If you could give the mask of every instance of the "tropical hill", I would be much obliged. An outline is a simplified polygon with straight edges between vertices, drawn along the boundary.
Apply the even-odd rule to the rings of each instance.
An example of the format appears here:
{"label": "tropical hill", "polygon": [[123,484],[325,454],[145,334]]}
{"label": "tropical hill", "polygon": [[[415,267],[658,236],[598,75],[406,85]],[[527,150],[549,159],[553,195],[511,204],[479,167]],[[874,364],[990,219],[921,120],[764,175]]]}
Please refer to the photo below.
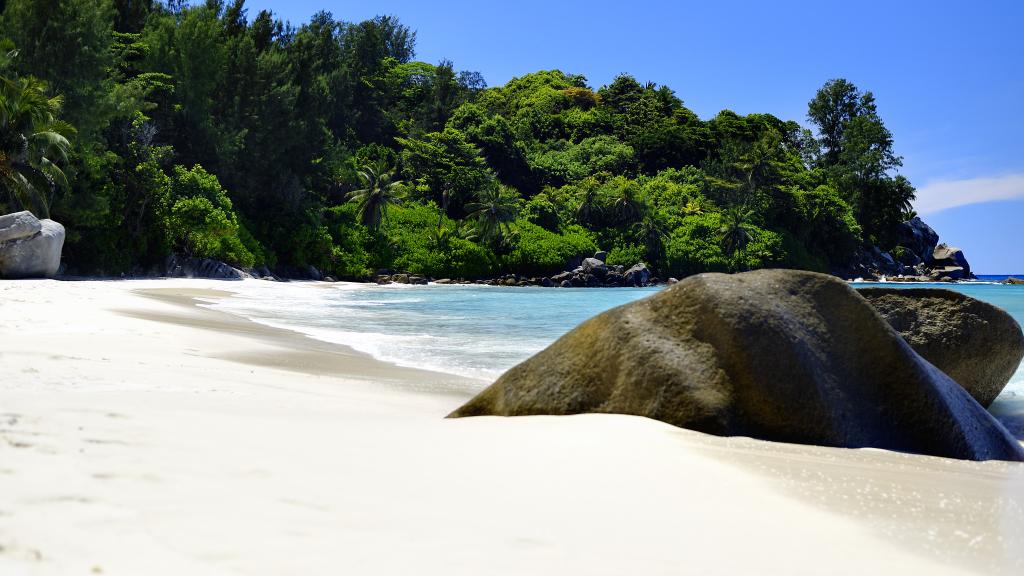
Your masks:
{"label": "tropical hill", "polygon": [[555,274],[573,257],[607,250],[609,265],[645,262],[664,277],[773,266],[828,271],[845,267],[862,245],[893,249],[898,225],[909,217],[915,188],[895,171],[902,165],[871,94],[842,79],[830,80],[809,98],[807,121],[814,131],[768,114],[739,115],[728,110],[702,120],[669,88],[623,75],[596,89],[582,76],[555,70],[535,72],[493,88],[476,72],[458,71],[452,62],[428,63],[415,60],[416,33],[393,16],[351,24],[322,11],[296,29],[267,12],[248,15],[243,0],[198,3],[123,0],[0,0],[0,77],[0,214],[25,208],[60,221],[69,229],[64,258],[70,272],[90,274],[141,273],[157,270],[170,252],[220,259],[235,266],[298,270],[311,265],[336,277],[361,279],[382,268],[436,277],[480,278],[507,273]]}

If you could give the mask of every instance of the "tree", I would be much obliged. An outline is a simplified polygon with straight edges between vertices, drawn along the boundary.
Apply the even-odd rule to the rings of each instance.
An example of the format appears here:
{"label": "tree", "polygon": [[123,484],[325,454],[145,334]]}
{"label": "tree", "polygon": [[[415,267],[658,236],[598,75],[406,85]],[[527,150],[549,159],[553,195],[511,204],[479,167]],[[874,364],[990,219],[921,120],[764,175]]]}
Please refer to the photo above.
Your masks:
{"label": "tree", "polygon": [[719,239],[723,248],[735,263],[737,253],[739,253],[739,261],[743,261],[743,254],[752,237],[751,233],[752,227],[751,222],[755,213],[744,206],[733,206],[723,214],[723,221],[719,231]]}
{"label": "tree", "polygon": [[0,75],[0,183],[14,203],[44,218],[48,218],[51,199],[56,187],[67,187],[67,179],[61,167],[67,160],[71,147],[69,139],[74,133],[74,128],[58,119],[63,98],[47,96],[44,82],[34,78],[10,78]]}
{"label": "tree", "polygon": [[441,132],[428,133],[419,138],[399,138],[395,140],[402,146],[402,161],[405,173],[414,184],[416,194],[423,199],[433,201],[452,217],[464,217],[464,205],[480,190],[489,185],[494,176],[481,156],[479,149],[466,140],[465,134],[453,128],[447,128]]}
{"label": "tree", "polygon": [[519,197],[515,190],[499,184],[495,184],[482,189],[478,192],[476,202],[468,203],[466,207],[471,217],[475,219],[478,225],[481,239],[487,242],[501,242],[509,233],[509,226],[517,217],[519,205]]}
{"label": "tree", "polygon": [[147,17],[154,9],[155,0],[112,0],[116,10],[114,22],[114,29],[119,32],[138,33],[143,29]]}
{"label": "tree", "polygon": [[851,82],[841,79],[828,81],[809,104],[808,118],[819,128],[821,153],[816,164],[824,169],[830,182],[853,207],[858,220],[869,240],[886,244],[891,241],[895,228],[909,209],[909,204],[914,198],[914,189],[904,177],[890,177],[890,172],[902,165],[902,159],[893,152],[893,137],[878,115],[874,97],[870,92],[861,93]]}
{"label": "tree", "polygon": [[247,234],[239,223],[231,201],[215,175],[209,173],[199,164],[188,170],[180,165],[174,167],[173,175],[169,182],[171,203],[167,225],[169,234],[175,246],[190,255],[219,259],[235,265],[250,267],[255,264],[255,256],[242,239]]}
{"label": "tree", "polygon": [[855,85],[842,78],[827,81],[808,104],[808,119],[818,127],[823,152],[819,162],[826,166],[831,166],[839,163],[845,140],[844,136],[849,123],[852,119],[865,115],[876,115],[875,99],[871,92],[861,93]]}
{"label": "tree", "polygon": [[618,178],[613,183],[613,207],[616,217],[620,223],[626,224],[630,224],[640,219],[643,214],[644,208],[643,204],[636,198],[639,186],[634,181]]}
{"label": "tree", "polygon": [[103,128],[114,111],[108,74],[113,65],[111,46],[115,11],[111,0],[9,0],[0,23],[0,29],[19,49],[19,56],[15,63],[15,70],[22,76],[32,75],[45,81],[54,91],[64,97],[64,116],[86,139]]}
{"label": "tree", "polygon": [[225,211],[214,206],[209,199],[200,196],[181,198],[175,202],[170,212],[169,229],[177,247],[190,256],[215,257],[220,240],[237,232],[237,226]]}
{"label": "tree", "polygon": [[665,250],[664,243],[668,235],[651,214],[647,214],[636,226],[635,234],[641,241],[645,248],[645,256],[648,262],[653,264],[662,260],[665,254]]}
{"label": "tree", "polygon": [[595,187],[590,187],[584,191],[583,197],[576,210],[576,218],[581,224],[594,226],[599,222],[603,215],[603,207],[598,203],[597,196],[597,191]]}
{"label": "tree", "polygon": [[360,222],[369,229],[377,231],[387,216],[388,207],[398,201],[401,197],[396,186],[402,182],[394,180],[395,171],[380,162],[374,165],[365,167],[357,173],[364,187],[349,193],[349,201],[356,203]]}

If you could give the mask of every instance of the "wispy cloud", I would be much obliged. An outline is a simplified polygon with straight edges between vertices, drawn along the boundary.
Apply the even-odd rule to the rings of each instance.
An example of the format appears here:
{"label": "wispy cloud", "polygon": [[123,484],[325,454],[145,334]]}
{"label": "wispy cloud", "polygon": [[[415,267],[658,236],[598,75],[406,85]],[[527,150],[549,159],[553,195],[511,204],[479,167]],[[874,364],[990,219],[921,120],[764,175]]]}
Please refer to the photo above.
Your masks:
{"label": "wispy cloud", "polygon": [[956,207],[993,201],[1024,198],[1024,174],[1018,173],[995,177],[987,177],[957,180],[933,181],[917,190],[914,208],[920,214],[925,215]]}

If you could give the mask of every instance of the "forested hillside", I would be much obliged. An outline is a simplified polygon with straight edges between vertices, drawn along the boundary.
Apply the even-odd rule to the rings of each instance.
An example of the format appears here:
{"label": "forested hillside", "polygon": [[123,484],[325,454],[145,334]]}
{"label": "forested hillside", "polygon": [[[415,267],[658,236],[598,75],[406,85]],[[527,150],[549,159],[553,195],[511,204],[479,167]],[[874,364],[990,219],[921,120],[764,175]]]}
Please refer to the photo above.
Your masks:
{"label": "forested hillside", "polygon": [[809,98],[808,127],[763,113],[744,116],[725,110],[705,121],[692,112],[672,89],[623,75],[596,89],[582,76],[556,70],[536,72],[490,88],[479,73],[460,71],[452,62],[426,63],[415,60],[416,32],[391,15],[353,24],[321,11],[296,29],[265,12],[247,13],[242,0],[212,0],[192,6],[174,0],[0,0],[0,213],[26,208],[64,223],[69,233],[64,253],[69,272],[96,274],[156,271],[170,252],[216,258],[238,266],[296,270],[311,265],[340,278],[364,278],[380,267],[437,277],[479,278],[511,272],[528,275],[557,273],[571,257],[606,250],[609,264],[647,263],[664,277],[775,266],[827,270],[846,264],[863,243],[892,248],[896,224],[907,218],[915,189],[894,172],[901,164],[871,95],[844,80],[831,80]]}

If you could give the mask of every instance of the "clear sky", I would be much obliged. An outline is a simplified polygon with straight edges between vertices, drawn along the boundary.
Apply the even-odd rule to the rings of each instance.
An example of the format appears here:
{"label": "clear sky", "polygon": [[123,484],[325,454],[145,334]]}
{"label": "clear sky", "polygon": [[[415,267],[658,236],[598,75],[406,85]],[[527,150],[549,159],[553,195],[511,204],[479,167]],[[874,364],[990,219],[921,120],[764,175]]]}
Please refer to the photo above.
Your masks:
{"label": "clear sky", "polygon": [[623,72],[670,87],[688,106],[706,120],[725,108],[741,113],[765,112],[806,123],[806,106],[821,83],[840,76],[875,94],[881,116],[895,136],[896,151],[905,158],[902,172],[918,187],[917,212],[939,232],[941,240],[963,248],[976,273],[1024,273],[1024,201],[1024,1],[812,1],[780,0],[753,2],[726,0],[682,1],[520,0],[515,2],[378,0],[247,0],[250,18],[264,8],[297,26],[322,9],[339,19],[356,22],[380,14],[394,14],[418,33],[417,59],[432,62],[450,58],[458,69],[480,71],[491,86],[532,71],[556,68],[585,75],[596,88]]}

